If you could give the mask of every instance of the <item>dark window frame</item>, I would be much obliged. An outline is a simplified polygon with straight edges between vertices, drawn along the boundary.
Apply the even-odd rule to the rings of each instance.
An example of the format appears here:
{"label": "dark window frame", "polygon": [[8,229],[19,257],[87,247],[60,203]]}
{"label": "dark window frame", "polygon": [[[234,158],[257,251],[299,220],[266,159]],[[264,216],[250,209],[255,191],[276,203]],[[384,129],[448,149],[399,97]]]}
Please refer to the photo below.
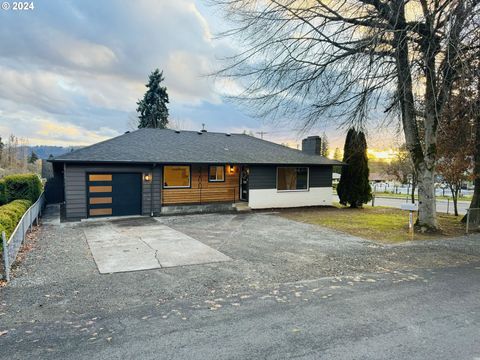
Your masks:
{"label": "dark window frame", "polygon": [[[162,172],[162,189],[167,189],[165,190],[172,189],[187,189],[191,188],[192,178],[192,167],[191,165],[179,164],[169,164],[167,165],[163,165]],[[188,167],[189,169],[189,185],[187,186],[165,186],[165,168],[168,167]]]}

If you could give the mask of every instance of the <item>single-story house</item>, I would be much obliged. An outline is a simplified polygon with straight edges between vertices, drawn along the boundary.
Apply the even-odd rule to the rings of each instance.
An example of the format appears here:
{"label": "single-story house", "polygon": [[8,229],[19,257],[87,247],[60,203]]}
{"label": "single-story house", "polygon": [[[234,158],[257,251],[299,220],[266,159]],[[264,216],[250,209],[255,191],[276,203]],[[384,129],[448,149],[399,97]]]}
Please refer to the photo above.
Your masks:
{"label": "single-story house", "polygon": [[60,181],[67,219],[80,219],[99,216],[144,215],[154,216],[179,210],[186,211],[210,205],[223,206],[241,202],[254,209],[331,205],[332,200],[332,166],[342,163],[320,156],[320,137],[312,136],[303,140],[301,151],[243,134],[216,133],[204,131],[178,131],[167,129],[139,129],[105,141],[73,151],[49,160],[53,164],[54,179]]}

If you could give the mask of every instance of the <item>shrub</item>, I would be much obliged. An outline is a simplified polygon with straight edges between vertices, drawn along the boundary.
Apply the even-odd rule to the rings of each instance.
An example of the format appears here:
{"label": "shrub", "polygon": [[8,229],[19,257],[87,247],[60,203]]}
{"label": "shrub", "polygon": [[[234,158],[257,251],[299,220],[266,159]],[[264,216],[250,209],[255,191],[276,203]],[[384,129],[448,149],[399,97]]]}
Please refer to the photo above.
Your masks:
{"label": "shrub", "polygon": [[0,233],[4,230],[8,239],[14,230],[23,215],[28,209],[32,204],[32,202],[28,200],[16,200],[12,202],[2,206],[0,206]]}
{"label": "shrub", "polygon": [[40,195],[42,190],[42,184],[38,176],[34,174],[20,174],[14,175],[6,176],[3,180],[5,184],[5,194],[6,202],[10,202],[14,200],[20,199],[24,199],[29,200],[32,202],[36,201]]}
{"label": "shrub", "polygon": [[[32,204],[32,202],[28,200],[16,200],[8,204],[0,206],[0,232],[5,231],[7,239],[9,238],[23,215],[28,209]],[[1,251],[2,246],[0,246]]]}
{"label": "shrub", "polygon": [[5,188],[5,182],[2,180],[0,180],[0,205],[7,203],[6,199]]}

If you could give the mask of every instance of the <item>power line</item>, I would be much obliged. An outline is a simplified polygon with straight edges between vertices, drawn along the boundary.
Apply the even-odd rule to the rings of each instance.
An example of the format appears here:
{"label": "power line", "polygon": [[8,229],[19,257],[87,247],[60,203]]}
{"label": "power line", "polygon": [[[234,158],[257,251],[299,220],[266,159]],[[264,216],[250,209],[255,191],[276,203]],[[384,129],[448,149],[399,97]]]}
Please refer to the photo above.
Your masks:
{"label": "power line", "polygon": [[261,139],[263,139],[263,135],[268,134],[268,132],[260,131],[261,132],[256,132],[257,135],[258,133],[261,137]]}

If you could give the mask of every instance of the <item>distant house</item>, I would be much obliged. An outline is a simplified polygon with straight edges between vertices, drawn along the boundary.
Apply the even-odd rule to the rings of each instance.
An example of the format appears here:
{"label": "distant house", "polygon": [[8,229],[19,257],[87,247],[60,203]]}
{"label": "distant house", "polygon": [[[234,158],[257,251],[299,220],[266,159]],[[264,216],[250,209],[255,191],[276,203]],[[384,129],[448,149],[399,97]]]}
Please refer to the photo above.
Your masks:
{"label": "distant house", "polygon": [[369,181],[372,182],[379,183],[390,182],[395,181],[395,178],[385,173],[378,172],[374,172],[369,174]]}
{"label": "distant house", "polygon": [[247,135],[158,129],[140,129],[51,159],[55,179],[62,179],[63,196],[67,219],[78,219],[101,216],[142,215],[158,215],[163,213],[197,211],[231,208],[233,203],[243,202],[253,209],[330,205],[332,196],[332,166],[342,163],[320,156],[320,139],[317,135],[303,140],[302,151],[293,149]]}

